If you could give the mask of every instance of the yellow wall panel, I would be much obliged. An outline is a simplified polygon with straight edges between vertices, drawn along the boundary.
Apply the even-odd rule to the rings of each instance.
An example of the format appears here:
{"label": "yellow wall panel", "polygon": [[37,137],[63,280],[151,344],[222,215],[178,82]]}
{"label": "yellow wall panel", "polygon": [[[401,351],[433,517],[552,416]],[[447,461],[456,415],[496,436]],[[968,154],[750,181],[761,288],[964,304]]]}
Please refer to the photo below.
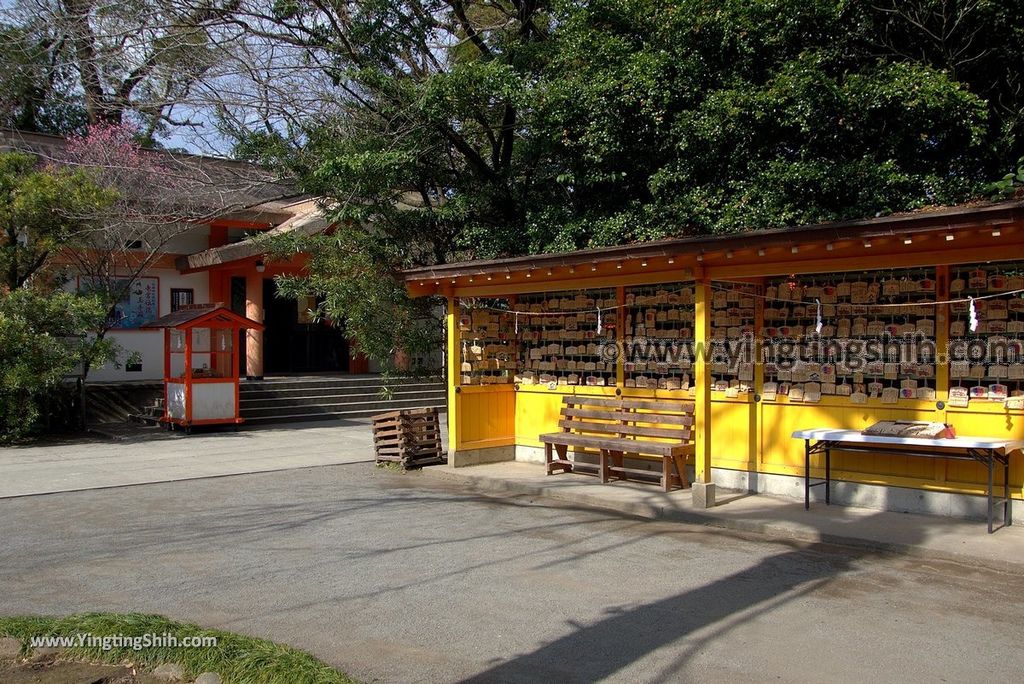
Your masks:
{"label": "yellow wall panel", "polygon": [[515,422],[516,443],[528,446],[541,446],[538,436],[544,433],[558,431],[557,423],[563,396],[571,392],[561,391],[537,390],[524,390],[516,393]]}
{"label": "yellow wall panel", "polygon": [[754,409],[754,403],[745,401],[711,400],[711,420],[712,466],[736,469],[756,469],[756,451],[752,442],[752,417]]}
{"label": "yellow wall panel", "polygon": [[[892,407],[878,403],[854,405],[761,402],[760,407],[760,441],[762,466],[766,472],[802,473],[804,460],[804,441],[791,438],[793,431],[801,429],[828,427],[860,430],[880,420],[942,420],[933,409],[918,407]],[[927,459],[833,452],[832,469],[841,472],[862,473],[876,475],[898,474],[905,477],[931,479],[935,472],[934,463]],[[823,456],[813,456],[811,468],[819,472],[824,467]]]}
{"label": "yellow wall panel", "polygon": [[515,395],[511,387],[502,387],[488,388],[484,391],[466,391],[470,388],[463,388],[457,395],[457,404],[460,415],[457,423],[459,431],[459,448],[469,449],[495,445],[499,443],[511,443],[515,430],[514,424],[515,414]]}
{"label": "yellow wall panel", "polygon": [[[816,427],[862,429],[880,420],[926,420],[951,422],[961,435],[1010,436],[1024,440],[1024,411],[1007,412],[999,406],[976,402],[968,409],[937,410],[932,402],[917,402],[912,405],[888,406],[873,400],[865,405],[851,405],[838,398],[827,398],[822,403],[754,402],[721,399],[713,400],[711,412],[713,463],[716,467],[802,476],[803,472],[803,442],[790,437],[795,430]],[[563,396],[579,391],[562,386],[553,390],[532,386],[516,391],[510,386],[463,388],[457,396],[458,423],[462,449],[511,444],[539,447],[538,435],[556,430]],[[853,481],[956,492],[979,493],[988,473],[980,464],[963,461],[833,452],[833,478]],[[1016,455],[1011,464],[1011,491],[1016,498],[1024,497],[1024,462]],[[690,400],[685,393],[630,389],[628,395]],[[820,476],[824,470],[823,455],[812,456],[812,476]],[[581,388],[580,393],[614,396],[614,388]],[[1001,484],[1001,470],[995,480]]]}
{"label": "yellow wall panel", "polygon": [[[982,405],[976,408],[947,410],[947,422],[956,426],[958,435],[1004,437],[1016,439],[1024,439],[1024,416],[1018,411],[1011,412],[1004,410],[998,405]],[[963,461],[950,461],[946,471],[946,479],[951,483],[984,484],[987,480],[987,469],[978,463]],[[1011,457],[1010,478],[1012,490],[1015,496],[1020,496],[1024,487],[1024,461],[1019,454]],[[1002,471],[996,473],[995,482],[1002,483]]]}

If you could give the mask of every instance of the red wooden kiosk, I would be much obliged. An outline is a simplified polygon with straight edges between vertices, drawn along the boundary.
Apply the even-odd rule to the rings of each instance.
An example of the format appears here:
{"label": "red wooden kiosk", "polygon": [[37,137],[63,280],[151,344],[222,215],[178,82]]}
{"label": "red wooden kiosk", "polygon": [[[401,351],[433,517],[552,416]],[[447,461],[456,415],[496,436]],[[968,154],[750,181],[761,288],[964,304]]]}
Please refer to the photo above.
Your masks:
{"label": "red wooden kiosk", "polygon": [[188,306],[143,325],[141,329],[163,329],[165,355],[164,376],[165,396],[163,421],[170,430],[177,424],[189,432],[194,425],[232,424],[237,425],[243,422],[239,408],[239,331],[246,329],[263,330],[263,324],[235,313],[218,303]]}

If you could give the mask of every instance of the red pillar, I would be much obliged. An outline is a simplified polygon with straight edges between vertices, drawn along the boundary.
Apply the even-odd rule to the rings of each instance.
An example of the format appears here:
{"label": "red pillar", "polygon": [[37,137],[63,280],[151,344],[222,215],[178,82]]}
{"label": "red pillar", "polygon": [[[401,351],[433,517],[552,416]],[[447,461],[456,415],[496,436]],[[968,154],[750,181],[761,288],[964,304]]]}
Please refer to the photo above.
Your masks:
{"label": "red pillar", "polygon": [[349,337],[348,342],[350,353],[348,372],[355,374],[365,374],[369,372],[369,361],[368,357],[357,349],[355,341]]}
{"label": "red pillar", "polygon": [[[263,274],[254,271],[246,275],[246,317],[257,322],[263,323],[264,319],[263,287]],[[262,377],[264,373],[263,334],[261,330],[250,330],[246,334],[246,367],[248,376]]]}

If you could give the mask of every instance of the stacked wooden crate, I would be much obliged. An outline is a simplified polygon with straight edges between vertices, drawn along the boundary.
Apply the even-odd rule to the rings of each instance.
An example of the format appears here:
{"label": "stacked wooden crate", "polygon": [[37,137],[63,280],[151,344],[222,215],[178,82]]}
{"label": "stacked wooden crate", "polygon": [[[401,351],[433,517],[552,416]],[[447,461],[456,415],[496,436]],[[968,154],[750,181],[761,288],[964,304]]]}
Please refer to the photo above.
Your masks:
{"label": "stacked wooden crate", "polygon": [[408,468],[444,463],[446,459],[442,450],[440,426],[437,408],[421,408],[392,411],[372,417],[374,441],[377,462],[397,462]]}

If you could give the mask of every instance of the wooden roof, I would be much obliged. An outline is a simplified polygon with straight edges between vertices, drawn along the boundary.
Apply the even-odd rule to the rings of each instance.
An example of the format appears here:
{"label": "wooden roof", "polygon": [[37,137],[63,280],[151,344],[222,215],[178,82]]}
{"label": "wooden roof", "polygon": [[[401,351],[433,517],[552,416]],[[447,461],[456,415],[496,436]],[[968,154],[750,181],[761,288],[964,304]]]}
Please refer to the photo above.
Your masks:
{"label": "wooden roof", "polygon": [[225,307],[222,303],[211,303],[188,306],[144,324],[139,328],[144,329],[162,329],[166,328],[185,329],[209,327],[213,328],[264,329],[263,324],[238,314]]}
{"label": "wooden roof", "polygon": [[875,238],[899,237],[988,226],[1000,226],[1024,222],[1024,201],[1016,201],[960,207],[814,225],[716,235],[704,235],[560,253],[460,262],[413,268],[402,272],[407,283],[463,278],[523,271],[555,269],[614,262],[636,261],[659,257],[689,257],[688,262],[702,262],[707,257],[726,255],[731,259],[733,252],[754,251],[785,247],[785,251],[807,245],[822,245],[842,241],[869,241]]}

